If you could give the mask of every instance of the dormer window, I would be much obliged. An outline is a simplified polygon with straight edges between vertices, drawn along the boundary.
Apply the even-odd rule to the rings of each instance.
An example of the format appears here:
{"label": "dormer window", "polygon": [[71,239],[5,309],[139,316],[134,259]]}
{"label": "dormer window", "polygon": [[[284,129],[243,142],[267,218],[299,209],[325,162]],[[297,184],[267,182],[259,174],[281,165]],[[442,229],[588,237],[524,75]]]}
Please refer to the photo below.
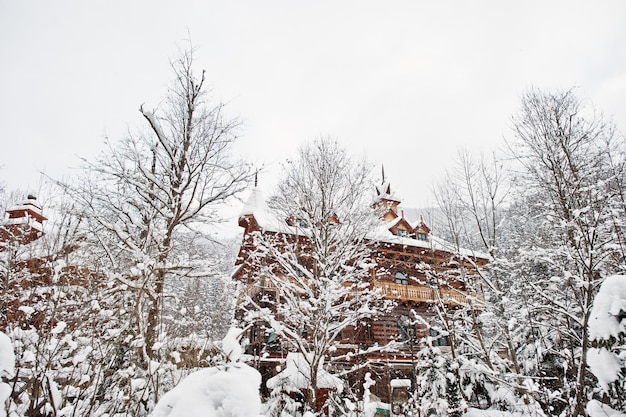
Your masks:
{"label": "dormer window", "polygon": [[303,228],[307,228],[308,226],[308,224],[306,220],[301,218],[296,218],[294,222],[297,227]]}
{"label": "dormer window", "polygon": [[429,240],[428,239],[428,234],[423,232],[418,232],[417,235],[418,240],[425,241]]}
{"label": "dormer window", "polygon": [[403,237],[408,237],[408,231],[404,229],[398,229],[398,236]]}

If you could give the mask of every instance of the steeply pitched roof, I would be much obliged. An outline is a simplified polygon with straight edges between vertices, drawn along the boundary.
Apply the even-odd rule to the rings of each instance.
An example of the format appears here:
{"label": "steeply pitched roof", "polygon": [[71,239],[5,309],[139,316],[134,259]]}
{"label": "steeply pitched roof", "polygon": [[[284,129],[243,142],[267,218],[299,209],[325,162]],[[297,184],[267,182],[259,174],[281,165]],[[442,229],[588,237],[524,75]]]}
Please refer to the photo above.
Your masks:
{"label": "steeply pitched roof", "polygon": [[[392,228],[402,222],[406,222],[414,231],[417,228],[424,227],[428,230],[430,230],[423,222],[422,218],[415,228],[405,217],[398,216],[397,218],[387,221],[381,221],[379,227],[372,230],[368,233],[367,238],[374,241],[422,248],[426,249],[443,251],[453,253],[458,253],[453,244],[430,234],[427,241],[417,239],[414,237],[403,237],[395,235],[391,232]],[[271,212],[265,201],[263,194],[259,189],[255,187],[240,214],[240,219],[246,216],[253,216],[261,230],[269,232],[284,233],[294,235],[307,236],[307,228],[304,228],[288,225],[286,219],[278,219]],[[462,255],[487,259],[488,255],[466,249],[460,249]]]}
{"label": "steeply pitched roof", "polygon": [[375,186],[376,195],[374,201],[377,202],[383,200],[387,200],[399,202],[401,201],[392,193],[391,187],[389,181],[384,180],[381,184]]}

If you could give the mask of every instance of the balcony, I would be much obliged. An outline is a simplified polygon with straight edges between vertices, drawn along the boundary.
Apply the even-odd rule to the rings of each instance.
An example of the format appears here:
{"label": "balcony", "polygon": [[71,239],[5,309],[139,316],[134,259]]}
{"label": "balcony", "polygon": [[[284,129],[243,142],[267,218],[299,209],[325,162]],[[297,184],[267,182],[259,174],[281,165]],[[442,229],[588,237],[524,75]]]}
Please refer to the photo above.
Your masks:
{"label": "balcony", "polygon": [[[479,308],[484,304],[484,295],[471,292],[466,292],[452,288],[434,288],[423,285],[400,284],[382,281],[373,282],[373,288],[379,288],[385,298],[407,301],[430,303],[434,303],[440,300],[445,304],[451,306],[455,306],[472,303],[477,304]],[[270,293],[274,294],[277,290],[276,285],[266,278],[262,278],[254,284],[247,287],[244,292],[248,296],[253,297],[262,294]]]}
{"label": "balcony", "polygon": [[422,285],[409,285],[378,281],[373,284],[374,288],[379,288],[386,298],[417,302],[434,303],[440,300],[445,304],[454,306],[464,304],[475,303],[484,304],[484,297],[475,293],[468,293],[452,288],[433,288]]}

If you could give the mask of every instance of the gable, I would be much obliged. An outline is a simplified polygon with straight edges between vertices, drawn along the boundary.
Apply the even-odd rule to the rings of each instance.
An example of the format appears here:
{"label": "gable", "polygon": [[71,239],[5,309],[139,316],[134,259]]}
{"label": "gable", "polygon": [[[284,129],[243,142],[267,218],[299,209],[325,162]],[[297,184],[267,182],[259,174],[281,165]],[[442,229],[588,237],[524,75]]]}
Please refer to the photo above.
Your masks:
{"label": "gable", "polygon": [[410,235],[414,232],[412,227],[405,218],[399,218],[399,220],[389,228],[390,232],[395,235],[403,237],[411,237]]}

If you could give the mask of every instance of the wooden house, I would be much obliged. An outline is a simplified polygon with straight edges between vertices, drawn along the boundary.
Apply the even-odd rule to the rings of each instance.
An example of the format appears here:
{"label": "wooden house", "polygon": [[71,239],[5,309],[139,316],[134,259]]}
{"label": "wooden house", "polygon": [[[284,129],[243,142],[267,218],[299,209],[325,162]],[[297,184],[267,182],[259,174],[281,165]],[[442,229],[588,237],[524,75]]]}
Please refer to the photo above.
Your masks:
{"label": "wooden house", "polygon": [[[369,279],[370,288],[378,288],[383,297],[396,301],[393,310],[380,317],[365,321],[359,326],[345,330],[341,335],[341,345],[354,348],[378,345],[383,346],[395,341],[395,351],[371,354],[359,359],[369,364],[367,370],[377,382],[371,392],[385,401],[391,401],[393,380],[410,379],[416,351],[420,349],[419,341],[428,336],[445,351],[449,341],[444,334],[439,334],[433,306],[437,305],[452,309],[467,303],[482,303],[482,294],[474,292],[472,282],[472,272],[486,264],[488,257],[466,250],[455,249],[453,245],[433,235],[421,216],[417,222],[408,221],[400,207],[400,200],[393,195],[389,182],[383,179],[383,183],[375,187],[375,197],[371,207],[381,213],[380,229],[371,235],[373,266]],[[239,218],[239,224],[244,230],[243,238],[233,279],[243,284],[245,294],[252,297],[277,297],[272,284],[255,273],[255,262],[249,261],[255,249],[254,233],[273,234],[281,237],[275,241],[299,240],[306,247],[306,236],[292,234],[289,227],[282,227],[281,222],[267,214],[261,191],[255,187]],[[250,344],[248,353],[255,355],[255,362],[265,379],[272,377],[278,363],[284,363],[288,348],[272,344],[273,340],[260,332],[252,331],[249,336]],[[283,221],[288,225],[294,226],[299,219],[290,218]],[[354,376],[362,380],[364,373]]]}

